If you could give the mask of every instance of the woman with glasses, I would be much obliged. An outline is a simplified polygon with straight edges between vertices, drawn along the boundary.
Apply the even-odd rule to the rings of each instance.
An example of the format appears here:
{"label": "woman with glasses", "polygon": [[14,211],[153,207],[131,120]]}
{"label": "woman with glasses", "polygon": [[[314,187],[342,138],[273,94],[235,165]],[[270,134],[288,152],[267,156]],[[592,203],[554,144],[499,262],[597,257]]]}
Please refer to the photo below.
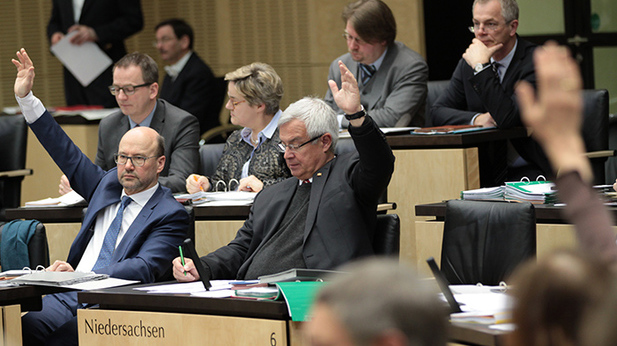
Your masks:
{"label": "woman with glasses", "polygon": [[272,67],[264,63],[257,62],[242,67],[225,75],[225,79],[228,83],[228,93],[229,99],[225,107],[230,111],[232,124],[245,127],[232,133],[225,144],[222,156],[215,172],[211,177],[192,174],[186,179],[186,188],[189,193],[194,193],[200,191],[235,189],[234,181],[238,181],[237,190],[259,192],[266,186],[271,185],[292,176],[279,149],[280,140],[277,124],[282,112],[278,107],[283,94],[283,87],[281,79]]}

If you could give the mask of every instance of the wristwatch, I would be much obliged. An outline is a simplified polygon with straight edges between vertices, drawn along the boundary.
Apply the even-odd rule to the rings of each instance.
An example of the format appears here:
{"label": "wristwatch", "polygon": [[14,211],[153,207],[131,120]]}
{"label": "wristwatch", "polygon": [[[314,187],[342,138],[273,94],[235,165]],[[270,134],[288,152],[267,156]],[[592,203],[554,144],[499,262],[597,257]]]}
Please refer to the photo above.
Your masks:
{"label": "wristwatch", "polygon": [[481,71],[486,67],[490,65],[490,62],[486,62],[488,63],[477,63],[474,68],[474,71],[477,73]]}
{"label": "wristwatch", "polygon": [[351,114],[345,114],[345,118],[349,121],[350,120],[358,119],[364,116],[366,116],[366,112],[362,104],[361,106],[361,110],[358,112]]}

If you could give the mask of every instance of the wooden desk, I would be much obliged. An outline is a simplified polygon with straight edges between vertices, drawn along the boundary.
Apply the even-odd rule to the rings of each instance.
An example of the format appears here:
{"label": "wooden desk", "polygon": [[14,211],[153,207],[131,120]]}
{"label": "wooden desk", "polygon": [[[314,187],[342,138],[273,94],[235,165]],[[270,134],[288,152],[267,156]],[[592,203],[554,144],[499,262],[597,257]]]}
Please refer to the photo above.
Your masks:
{"label": "wooden desk", "polygon": [[[302,345],[299,328],[300,324],[290,320],[285,302],[281,301],[260,301],[235,299],[197,298],[186,295],[172,295],[150,294],[133,290],[127,287],[101,291],[79,292],[78,297],[80,303],[99,304],[100,308],[78,310],[78,322],[80,345],[104,345],[126,343],[137,345],[195,344],[197,340],[207,340],[206,345],[247,345],[251,344],[268,345]],[[122,332],[129,327],[138,331],[138,336]],[[113,336],[112,325],[120,326],[117,333]],[[143,329],[147,335],[150,327],[150,337],[140,335]]]}
{"label": "wooden desk", "polygon": [[[541,258],[556,248],[569,247],[576,247],[577,241],[574,226],[566,222],[561,213],[562,207],[556,207],[553,205],[541,205],[534,205],[536,216],[536,236],[537,242],[536,257]],[[441,258],[441,248],[443,237],[443,230],[446,207],[445,202],[422,204],[415,207],[416,214],[419,218],[416,222],[416,245],[418,249],[418,268],[423,271],[427,270],[426,265],[420,265],[420,262],[431,256],[437,259]],[[617,220],[617,208],[610,208],[614,218]],[[612,228],[617,232],[617,227]]]}
{"label": "wooden desk", "polygon": [[[45,224],[49,247],[50,258],[52,262],[57,259],[66,259],[71,245],[81,227],[83,207],[47,207],[25,208],[6,209],[6,217],[12,219],[37,219]],[[235,237],[236,233],[248,216],[250,210],[250,206],[236,206],[220,207],[194,207],[195,217],[196,249],[197,253],[205,255],[227,244]]]}
{"label": "wooden desk", "polygon": [[460,134],[438,135],[395,135],[386,137],[396,157],[394,173],[388,189],[388,200],[397,203],[396,213],[401,217],[401,238],[400,259],[413,264],[418,263],[418,268],[425,268],[423,249],[417,246],[417,241],[415,222],[427,218],[415,215],[414,205],[457,198],[462,190],[480,188],[480,180],[478,148],[487,143],[526,136],[526,130],[521,128],[506,130],[490,130]]}

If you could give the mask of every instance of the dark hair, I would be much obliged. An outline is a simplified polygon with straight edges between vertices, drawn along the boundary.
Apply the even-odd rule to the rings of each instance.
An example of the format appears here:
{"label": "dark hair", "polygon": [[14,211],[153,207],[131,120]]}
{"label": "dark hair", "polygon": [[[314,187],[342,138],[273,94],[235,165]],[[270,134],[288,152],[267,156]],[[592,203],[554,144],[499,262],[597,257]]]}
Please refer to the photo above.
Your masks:
{"label": "dark hair", "polygon": [[116,62],[114,66],[114,72],[117,67],[126,68],[130,66],[137,66],[141,68],[142,73],[142,77],[145,83],[154,83],[158,82],[159,75],[158,74],[158,67],[155,61],[148,55],[143,53],[138,52],[134,52],[126,55],[117,62]]}
{"label": "dark hair", "polygon": [[373,43],[386,41],[387,45],[391,45],[394,41],[396,37],[396,22],[390,9],[382,0],[362,0],[349,4],[343,9],[342,18],[346,25],[348,21],[360,37],[362,39],[368,43]]}
{"label": "dark hair", "polygon": [[188,36],[189,40],[189,49],[193,50],[193,45],[194,35],[193,30],[190,25],[183,20],[177,18],[168,19],[163,21],[156,25],[155,32],[161,27],[167,25],[171,26],[177,38],[180,39],[184,36]]}

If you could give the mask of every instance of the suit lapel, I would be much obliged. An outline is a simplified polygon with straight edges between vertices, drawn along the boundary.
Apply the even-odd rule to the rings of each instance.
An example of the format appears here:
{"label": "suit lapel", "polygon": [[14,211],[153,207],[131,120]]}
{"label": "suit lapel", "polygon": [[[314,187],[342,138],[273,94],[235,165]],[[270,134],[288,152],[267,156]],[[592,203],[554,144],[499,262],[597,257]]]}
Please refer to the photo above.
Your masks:
{"label": "suit lapel", "polygon": [[165,116],[164,118],[165,110],[165,103],[160,100],[157,100],[157,106],[151,122],[150,127],[157,131],[160,135],[162,132],[164,124]]}
{"label": "suit lapel", "polygon": [[303,241],[305,241],[314,225],[316,221],[317,213],[323,193],[324,189],[333,165],[336,161],[336,157],[333,159],[316,172],[313,176],[313,180],[312,184],[308,211],[307,215]]}
{"label": "suit lapel", "polygon": [[85,0],[82,8],[79,20],[79,24],[80,23],[83,21],[85,21],[85,15],[87,15],[91,7],[94,2],[94,0]]}

